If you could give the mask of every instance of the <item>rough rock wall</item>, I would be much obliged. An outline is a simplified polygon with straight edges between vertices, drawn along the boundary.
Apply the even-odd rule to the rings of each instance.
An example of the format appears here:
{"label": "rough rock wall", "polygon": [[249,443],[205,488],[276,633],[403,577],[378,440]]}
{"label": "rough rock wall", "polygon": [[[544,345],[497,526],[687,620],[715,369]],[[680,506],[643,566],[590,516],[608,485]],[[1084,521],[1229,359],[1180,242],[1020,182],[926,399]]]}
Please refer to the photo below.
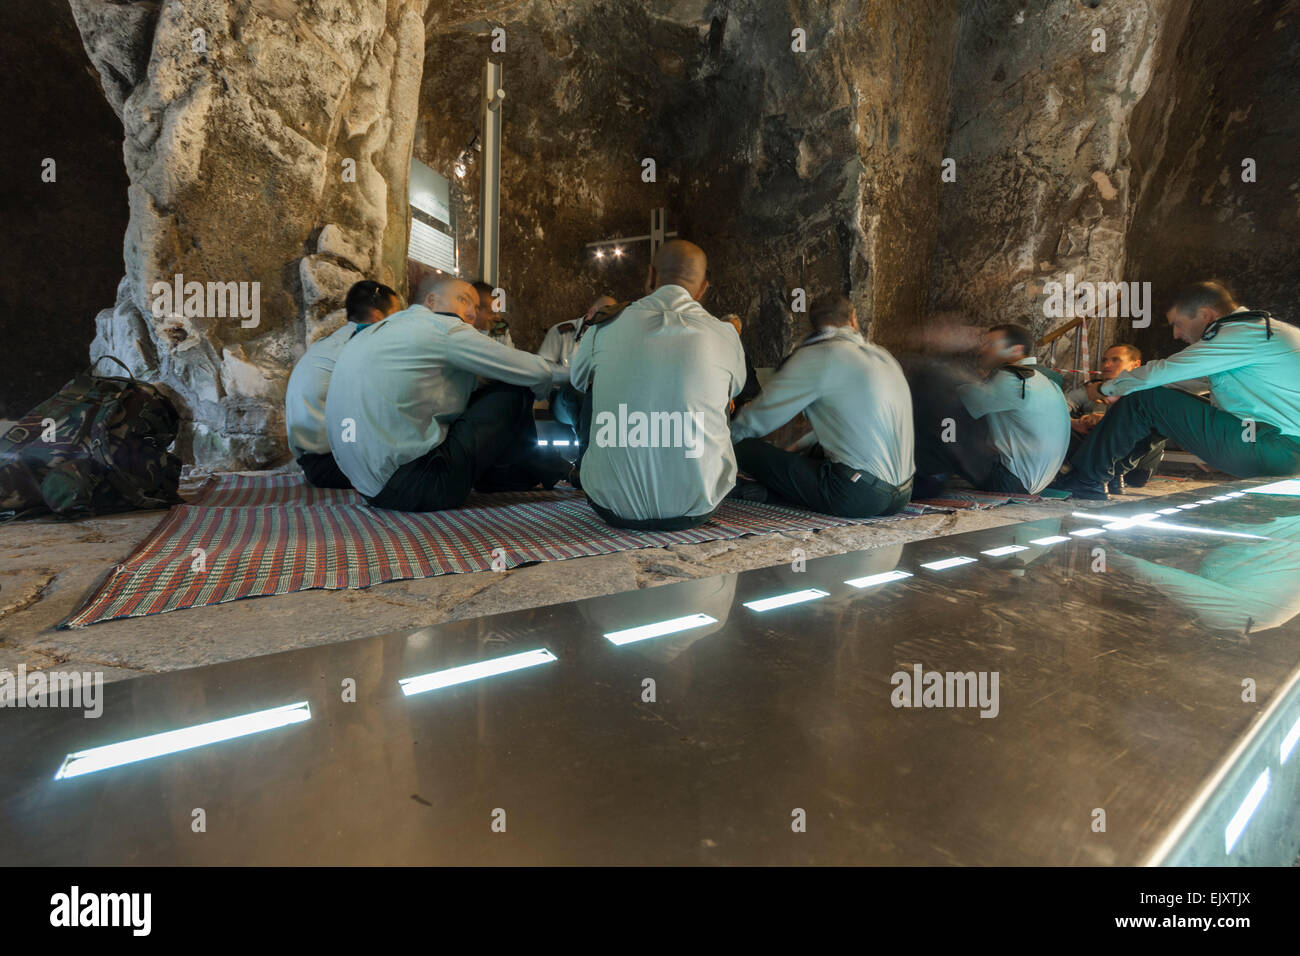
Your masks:
{"label": "rough rock wall", "polygon": [[[1295,261],[1300,242],[1300,103],[1294,88],[1300,73],[1300,1],[1264,0],[1255,3],[1190,5],[1178,11],[1178,31],[1169,31],[1149,93],[1134,111],[1131,134],[1136,199],[1127,237],[1129,275],[1152,284],[1157,306],[1152,327],[1129,337],[1151,355],[1167,355],[1175,348],[1162,317],[1169,297],[1184,283],[1214,276],[1227,282],[1245,303],[1300,322],[1300,272]],[[1253,159],[1253,173],[1242,163]]]}
{"label": "rough rock wall", "polygon": [[[774,364],[807,329],[806,319],[791,312],[791,290],[802,287],[810,298],[825,292],[849,292],[874,340],[893,345],[920,314],[926,301],[928,265],[938,231],[939,171],[945,112],[958,23],[958,4],[947,0],[823,3],[734,0],[713,5],[708,56],[671,128],[670,153],[681,157],[686,224],[708,244],[726,252],[727,260],[715,266],[716,297],[746,318],[745,344],[756,364]],[[806,53],[792,50],[795,29],[805,30]]]}
{"label": "rough rock wall", "polygon": [[[1087,3],[1076,0],[978,0],[963,4],[961,34],[952,83],[953,96],[945,156],[955,160],[956,182],[943,183],[940,237],[934,260],[931,306],[937,311],[956,310],[981,323],[1018,322],[1041,334],[1062,321],[1044,317],[1044,284],[1067,280],[1099,282],[1126,279],[1124,238],[1133,198],[1129,129],[1136,105],[1151,84],[1160,38],[1178,4],[1168,0],[1121,3]],[[1096,30],[1104,30],[1105,50],[1098,50]]]}
{"label": "rough rock wall", "polygon": [[[169,384],[193,427],[183,436],[181,452],[201,465],[226,468],[264,466],[284,459],[283,392],[292,363],[309,341],[342,321],[335,312],[351,282],[370,275],[403,287],[409,159],[423,54],[425,0],[171,0],[162,3],[70,0],[83,41],[125,130],[124,159],[130,181],[124,276],[114,308],[100,313],[91,356],[109,352],[125,358],[136,372]],[[155,283],[174,285],[177,275],[205,285],[202,297],[167,303]],[[246,283],[240,313],[231,317],[226,283]]]}
{"label": "rough rock wall", "polygon": [[[682,83],[687,59],[697,57],[702,3],[681,4],[694,12],[660,11],[670,5],[629,0],[584,0],[563,4],[530,1],[501,5],[492,19],[490,5],[432,5],[416,156],[450,177],[456,157],[478,132],[482,68],[488,56],[502,63],[504,83],[499,285],[505,289],[513,340],[520,348],[536,348],[548,326],[582,313],[597,293],[609,288],[618,299],[639,296],[645,280],[648,244],[628,245],[624,258],[597,260],[584,244],[613,236],[647,234],[651,208],[669,206],[670,228],[677,228],[678,168],[660,149],[666,93]],[[477,277],[477,226],[481,155],[474,155],[460,184],[465,201],[460,224],[462,274]],[[642,158],[657,159],[656,182],[642,182]],[[492,52],[492,29],[505,29],[505,52]],[[660,76],[661,65],[675,56],[668,75]]]}
{"label": "rough rock wall", "polygon": [[[937,228],[938,166],[943,129],[932,118],[944,112],[957,20],[956,1],[818,4],[741,0],[720,2],[595,0],[558,6],[537,2],[516,3],[497,20],[476,19],[485,9],[462,10],[460,20],[433,8],[416,154],[447,173],[477,127],[479,77],[494,26],[504,27],[505,121],[502,179],[501,284],[511,296],[511,325],[517,345],[534,347],[548,325],[579,313],[596,292],[608,289],[618,298],[641,295],[648,263],[646,243],[628,246],[622,260],[596,260],[583,244],[610,236],[646,234],[652,207],[667,206],[670,228],[700,243],[709,255],[713,288],[706,303],[717,314],[734,311],[746,321],[745,343],[759,364],[774,364],[802,327],[791,311],[791,290],[853,291],[861,316],[886,340],[892,324],[909,321],[924,306],[927,265]],[[477,251],[471,223],[462,222],[462,270],[473,272]],[[478,166],[472,162],[463,185],[471,213],[477,214]],[[642,159],[655,159],[656,182],[642,181]],[[795,28],[806,31],[806,51],[793,51]]]}
{"label": "rough rock wall", "polygon": [[0,126],[5,132],[5,175],[0,178],[0,244],[0,341],[4,341],[0,394],[0,418],[17,418],[88,366],[87,345],[94,333],[93,315],[111,298],[122,271],[122,237],[127,223],[126,176],[121,163],[122,128],[101,92],[99,78],[86,59],[66,0],[26,0],[6,7],[0,45],[4,90],[0,98]]}

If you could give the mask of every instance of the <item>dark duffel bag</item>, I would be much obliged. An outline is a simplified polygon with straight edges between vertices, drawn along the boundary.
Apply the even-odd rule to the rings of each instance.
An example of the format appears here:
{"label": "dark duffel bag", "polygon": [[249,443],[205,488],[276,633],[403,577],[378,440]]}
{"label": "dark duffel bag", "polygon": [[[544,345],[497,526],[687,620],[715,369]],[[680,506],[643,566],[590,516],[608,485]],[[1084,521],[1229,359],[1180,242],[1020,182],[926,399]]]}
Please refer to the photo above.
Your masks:
{"label": "dark duffel bag", "polygon": [[[180,417],[173,403],[154,385],[137,381],[119,359],[107,354],[50,398],[33,409],[0,438],[0,519],[49,514],[73,517],[170,506],[182,501],[177,492],[181,469],[180,459],[167,450],[176,438]],[[127,371],[127,377],[97,376],[94,368],[107,357]]]}

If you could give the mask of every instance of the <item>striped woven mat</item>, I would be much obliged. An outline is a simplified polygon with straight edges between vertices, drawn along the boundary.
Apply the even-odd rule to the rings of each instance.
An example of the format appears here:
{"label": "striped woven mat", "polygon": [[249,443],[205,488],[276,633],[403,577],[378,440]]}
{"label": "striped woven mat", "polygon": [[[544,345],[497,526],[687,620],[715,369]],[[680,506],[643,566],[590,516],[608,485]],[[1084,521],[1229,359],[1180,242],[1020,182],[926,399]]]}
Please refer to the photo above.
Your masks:
{"label": "striped woven mat", "polygon": [[776,532],[796,532],[906,518],[933,511],[997,506],[1013,500],[1011,496],[973,492],[955,492],[941,501],[912,503],[901,513],[887,518],[847,519],[759,503],[727,500],[707,525],[676,532],[634,532],[609,527],[595,514],[580,491],[572,489],[472,496],[464,509],[432,513],[408,513],[370,508],[354,490],[314,489],[293,473],[272,475],[224,475],[208,483],[193,502],[172,508],[162,522],[59,628],[81,627],[104,621],[312,589],[359,589],[383,582],[493,569],[502,570],[530,563]]}

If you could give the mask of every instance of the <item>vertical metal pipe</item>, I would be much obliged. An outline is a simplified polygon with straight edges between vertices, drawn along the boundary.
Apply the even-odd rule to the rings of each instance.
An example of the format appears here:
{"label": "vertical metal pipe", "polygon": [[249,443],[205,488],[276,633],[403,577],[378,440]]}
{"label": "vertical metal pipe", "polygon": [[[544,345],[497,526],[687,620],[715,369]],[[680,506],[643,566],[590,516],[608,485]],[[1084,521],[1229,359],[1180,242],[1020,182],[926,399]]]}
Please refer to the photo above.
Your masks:
{"label": "vertical metal pipe", "polygon": [[481,139],[482,151],[480,197],[479,274],[482,280],[495,287],[499,276],[500,158],[502,131],[502,103],[505,94],[502,84],[502,64],[488,60],[485,65],[482,94]]}
{"label": "vertical metal pipe", "polygon": [[1083,341],[1084,331],[1086,327],[1086,320],[1075,328],[1075,343],[1072,380],[1072,387],[1078,387],[1080,383],[1080,367],[1083,356]]}
{"label": "vertical metal pipe", "polygon": [[649,241],[650,245],[650,262],[653,263],[658,249],[666,240],[666,207],[659,207],[652,210]]}
{"label": "vertical metal pipe", "polygon": [[1097,323],[1097,338],[1095,354],[1094,370],[1100,371],[1105,347],[1106,323],[1106,316],[1103,314],[1098,316]]}

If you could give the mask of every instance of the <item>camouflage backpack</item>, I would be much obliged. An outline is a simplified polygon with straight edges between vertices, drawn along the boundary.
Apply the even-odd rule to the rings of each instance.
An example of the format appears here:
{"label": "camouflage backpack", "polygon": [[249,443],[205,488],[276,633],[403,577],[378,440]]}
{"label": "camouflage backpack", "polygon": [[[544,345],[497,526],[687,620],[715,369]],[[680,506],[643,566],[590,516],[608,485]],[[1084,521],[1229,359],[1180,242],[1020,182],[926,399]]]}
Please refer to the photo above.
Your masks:
{"label": "camouflage backpack", "polygon": [[[182,462],[167,450],[178,432],[179,416],[172,402],[152,384],[138,382],[132,377],[97,376],[92,367],[69,382],[58,393],[29,412],[0,439],[0,520],[49,513],[71,517],[168,506],[182,501],[177,493]],[[113,356],[101,356],[117,363],[131,375],[125,365]]]}

